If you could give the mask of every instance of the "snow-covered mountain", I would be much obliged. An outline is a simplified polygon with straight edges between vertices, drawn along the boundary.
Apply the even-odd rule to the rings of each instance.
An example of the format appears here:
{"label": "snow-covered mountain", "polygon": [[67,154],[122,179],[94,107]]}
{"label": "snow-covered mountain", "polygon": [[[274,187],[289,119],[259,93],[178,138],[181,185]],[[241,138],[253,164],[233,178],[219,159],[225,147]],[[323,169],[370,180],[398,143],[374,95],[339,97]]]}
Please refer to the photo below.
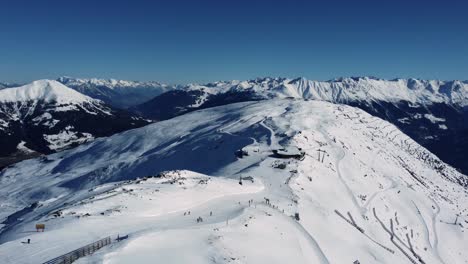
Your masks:
{"label": "snow-covered mountain", "polygon": [[156,120],[162,120],[199,109],[236,102],[277,98],[292,98],[308,100],[319,100],[356,106],[375,116],[388,120],[445,161],[467,174],[468,168],[465,158],[468,154],[468,83],[460,81],[431,81],[411,79],[403,79],[387,80],[365,77],[359,78],[343,78],[324,82],[308,80],[304,78],[291,79],[283,78],[262,78],[246,81],[239,81],[217,82],[204,85],[189,85],[176,91],[172,91],[162,94],[147,102],[131,108],[136,112],[148,118]]}
{"label": "snow-covered mountain", "polygon": [[56,80],[63,84],[81,93],[96,99],[100,99],[106,103],[119,108],[127,108],[147,101],[160,94],[170,90],[175,89],[175,86],[168,85],[153,81],[147,82],[130,81],[110,79],[109,80],[103,79],[84,79],[65,77],[61,77]]}
{"label": "snow-covered mountain", "polygon": [[216,82],[203,85],[191,84],[180,89],[188,91],[204,91],[203,97],[208,97],[202,101],[209,100],[209,95],[239,92],[248,92],[264,98],[292,98],[316,100],[320,100],[338,103],[365,102],[369,103],[376,102],[387,102],[391,103],[408,102],[415,105],[445,104],[459,106],[463,107],[468,105],[468,83],[460,81],[441,81],[431,80],[401,79],[387,80],[368,77],[356,77],[354,78],[344,78],[328,81],[315,81],[302,78],[291,79],[285,78],[258,78],[253,80],[243,81],[236,81]]}
{"label": "snow-covered mountain", "polygon": [[114,109],[100,101],[84,95],[56,81],[46,80],[39,80],[26,85],[14,88],[7,88],[0,90],[0,143],[2,147],[0,151],[0,168],[20,159],[30,157],[32,153],[50,153],[72,147],[91,140],[97,137],[108,136],[118,132],[148,124],[146,120],[123,111]]}
{"label": "snow-covered mountain", "polygon": [[451,105],[464,106],[468,106],[468,84],[460,81],[438,81],[410,79],[402,79],[388,80],[365,77],[358,77],[356,78],[342,78],[325,82],[313,81],[303,78],[299,78],[291,80],[287,79],[259,79],[252,82],[241,83],[235,87],[237,89],[245,87],[261,93],[265,93],[272,97],[289,97],[320,100],[328,101],[337,103],[364,102],[370,103],[375,102],[383,102],[398,103],[403,101],[418,105],[429,105],[437,103],[442,103]]}
{"label": "snow-covered mountain", "polygon": [[[0,232],[0,262],[17,264],[46,261],[104,237],[128,237],[78,261],[84,263],[389,263],[466,263],[468,236],[468,179],[407,136],[392,124],[353,107],[312,100],[273,99],[263,101],[231,104],[198,111],[105,138],[43,158],[24,161],[0,172],[0,217],[3,228]],[[36,223],[45,223],[45,232],[30,232]],[[22,244],[29,237],[31,244]]]}

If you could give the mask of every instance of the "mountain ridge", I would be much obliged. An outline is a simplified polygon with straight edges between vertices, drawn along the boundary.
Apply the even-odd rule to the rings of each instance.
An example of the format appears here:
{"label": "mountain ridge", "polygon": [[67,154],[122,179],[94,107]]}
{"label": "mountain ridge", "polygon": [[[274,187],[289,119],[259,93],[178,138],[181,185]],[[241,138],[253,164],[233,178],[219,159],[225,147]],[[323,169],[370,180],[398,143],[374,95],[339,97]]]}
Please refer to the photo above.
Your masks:
{"label": "mountain ridge", "polygon": [[456,80],[452,81],[448,81],[409,79],[397,79],[389,80],[365,77],[353,78],[340,78],[335,80],[325,81],[319,81],[309,80],[303,77],[291,79],[287,78],[270,78],[260,78],[244,81],[226,81],[210,83],[205,85],[188,85],[187,89],[191,90],[205,86],[209,88],[222,88],[217,91],[222,92],[229,90],[252,90],[260,94],[261,93],[271,97],[279,96],[330,101],[334,102],[367,101],[375,100],[392,102],[403,101],[426,104],[437,103],[444,103],[462,106],[468,106],[468,83]]}
{"label": "mountain ridge", "polygon": [[[165,92],[175,90],[192,90],[205,89],[212,93],[226,92],[231,89],[237,90],[252,89],[259,93],[267,92],[272,96],[292,96],[297,98],[323,100],[341,102],[353,100],[363,100],[367,97],[377,100],[386,100],[394,102],[400,100],[409,101],[415,103],[447,103],[465,106],[468,105],[468,98],[466,94],[468,90],[468,81],[453,80],[449,81],[435,80],[428,80],[413,78],[401,78],[387,79],[372,77],[341,77],[326,81],[309,80],[303,77],[292,78],[276,77],[260,77],[244,81],[236,80],[211,82],[203,84],[191,83],[184,85],[172,85],[154,81],[143,82],[93,78],[89,79],[84,79],[68,77],[59,77],[58,81],[85,94],[92,89],[105,87],[112,90],[128,91],[134,88],[153,92],[144,97],[144,91],[140,95],[138,102],[150,101],[151,96],[156,96]],[[397,93],[388,89],[399,89]],[[357,93],[364,89],[368,93]],[[136,104],[126,104],[127,108]],[[300,88],[294,91],[290,90],[295,88]],[[374,89],[380,85],[380,89]],[[408,93],[405,89],[413,92]],[[292,85],[297,87],[287,87]],[[350,89],[354,93],[349,93]]]}

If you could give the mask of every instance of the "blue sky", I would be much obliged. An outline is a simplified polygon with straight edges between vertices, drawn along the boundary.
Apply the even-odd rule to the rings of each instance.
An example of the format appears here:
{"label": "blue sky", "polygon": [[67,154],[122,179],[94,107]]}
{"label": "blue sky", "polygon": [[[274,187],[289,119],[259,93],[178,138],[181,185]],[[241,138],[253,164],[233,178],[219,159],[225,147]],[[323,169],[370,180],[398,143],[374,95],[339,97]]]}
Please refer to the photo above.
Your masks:
{"label": "blue sky", "polygon": [[263,76],[306,77],[311,79],[324,80],[342,76],[359,76],[370,75],[384,78],[409,77],[436,79],[468,79],[468,1],[350,1],[326,0],[320,1],[245,1],[241,0],[195,1],[144,1],[140,0],[118,1],[102,1],[2,0],[0,4],[0,81],[23,82],[45,78],[56,78],[60,76],[113,78],[140,80],[156,80],[172,83],[201,82],[232,79],[246,79]]}

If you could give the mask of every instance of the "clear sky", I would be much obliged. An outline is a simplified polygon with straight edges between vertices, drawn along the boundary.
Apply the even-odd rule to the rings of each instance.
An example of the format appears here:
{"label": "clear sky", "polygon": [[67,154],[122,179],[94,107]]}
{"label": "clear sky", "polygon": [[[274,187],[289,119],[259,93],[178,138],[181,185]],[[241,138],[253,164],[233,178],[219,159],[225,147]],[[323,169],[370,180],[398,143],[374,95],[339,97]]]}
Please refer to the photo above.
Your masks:
{"label": "clear sky", "polygon": [[468,1],[444,0],[435,1],[409,0],[340,1],[336,0],[308,1],[284,0],[255,1],[233,0],[202,1],[192,0],[151,1],[133,0],[123,1],[85,0],[0,0],[0,81],[21,82],[62,76],[111,78],[139,80],[156,80],[172,83],[201,82],[234,79],[246,79],[263,76],[304,77],[320,80],[343,76],[359,76],[370,75],[384,78],[407,77],[438,79],[468,79]]}

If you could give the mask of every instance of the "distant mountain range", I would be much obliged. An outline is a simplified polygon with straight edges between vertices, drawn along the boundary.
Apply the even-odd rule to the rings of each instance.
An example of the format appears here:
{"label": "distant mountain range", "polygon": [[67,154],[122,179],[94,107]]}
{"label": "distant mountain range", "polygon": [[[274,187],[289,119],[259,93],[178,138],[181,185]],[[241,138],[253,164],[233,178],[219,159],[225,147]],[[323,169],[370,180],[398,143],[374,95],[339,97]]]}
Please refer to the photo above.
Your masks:
{"label": "distant mountain range", "polygon": [[147,82],[129,81],[109,79],[110,80],[100,79],[82,79],[66,77],[59,77],[57,81],[81,93],[96,99],[98,99],[114,107],[121,108],[126,108],[143,103],[158,95],[175,88],[175,86],[168,85],[157,82]]}
{"label": "distant mountain range", "polygon": [[335,103],[369,105],[384,103],[397,104],[406,103],[416,107],[441,104],[457,108],[465,108],[468,104],[468,83],[457,81],[446,82],[440,81],[428,81],[412,79],[397,79],[392,81],[365,77],[360,78],[347,78],[324,82],[312,81],[302,78],[293,79],[279,78],[264,78],[246,81],[215,82],[204,85],[188,85],[162,94],[145,103],[132,107],[146,117],[158,120],[165,119],[158,114],[168,115],[165,111],[159,111],[159,108],[171,108],[178,111],[174,115],[202,108],[234,102],[253,100],[264,100],[274,98],[287,98],[311,100],[321,100]]}

